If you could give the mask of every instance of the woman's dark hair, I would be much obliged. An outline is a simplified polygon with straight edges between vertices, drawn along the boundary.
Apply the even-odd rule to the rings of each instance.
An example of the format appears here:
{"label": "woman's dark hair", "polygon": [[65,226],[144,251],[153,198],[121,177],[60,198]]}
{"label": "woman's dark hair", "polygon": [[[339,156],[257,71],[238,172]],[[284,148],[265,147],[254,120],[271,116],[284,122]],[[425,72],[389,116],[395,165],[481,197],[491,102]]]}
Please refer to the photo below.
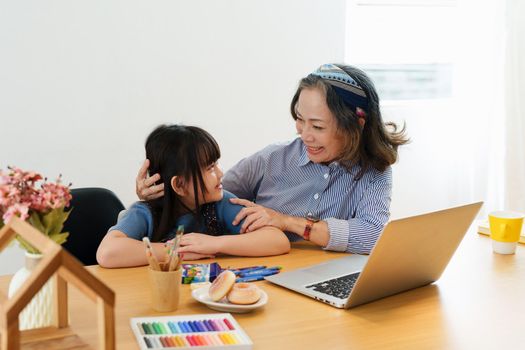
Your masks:
{"label": "woman's dark hair", "polygon": [[397,150],[398,146],[408,143],[409,139],[405,136],[405,124],[400,131],[394,122],[383,123],[379,105],[379,97],[373,83],[367,75],[361,70],[352,66],[335,64],[352,77],[361,87],[365,92],[368,102],[364,127],[359,124],[356,108],[345,103],[332,86],[321,77],[311,74],[301,80],[291,103],[291,112],[293,119],[297,120],[296,107],[301,91],[306,88],[318,88],[325,94],[328,107],[336,119],[338,128],[345,141],[344,149],[339,160],[348,169],[356,164],[360,164],[361,170],[357,176],[358,180],[370,167],[382,172],[397,160]]}
{"label": "woman's dark hair", "polygon": [[[214,163],[220,158],[220,150],[216,141],[209,133],[202,129],[194,126],[174,125],[160,125],[149,135],[145,143],[146,157],[150,161],[149,170],[150,174],[160,173],[161,181],[164,185],[164,196],[157,199],[151,200],[146,202],[152,212],[154,227],[152,241],[159,241],[172,230],[177,219],[185,213],[193,213],[198,221],[200,221],[200,206],[198,193],[199,187],[204,196],[206,191],[201,169],[205,168]],[[186,184],[192,180],[196,209],[192,210],[183,204],[180,198],[171,186],[171,181],[174,176],[182,178]]]}

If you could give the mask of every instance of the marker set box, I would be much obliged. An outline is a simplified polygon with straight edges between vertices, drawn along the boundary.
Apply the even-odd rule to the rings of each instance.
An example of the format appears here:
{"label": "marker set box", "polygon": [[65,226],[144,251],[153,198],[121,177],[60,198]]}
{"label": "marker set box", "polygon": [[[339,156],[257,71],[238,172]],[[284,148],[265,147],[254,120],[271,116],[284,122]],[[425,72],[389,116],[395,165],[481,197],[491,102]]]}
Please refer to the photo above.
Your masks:
{"label": "marker set box", "polygon": [[204,350],[210,349],[224,349],[247,350],[252,349],[253,343],[229,312],[221,314],[205,314],[178,316],[146,317],[131,318],[130,323],[140,348],[145,350],[154,349],[192,349],[196,348]]}

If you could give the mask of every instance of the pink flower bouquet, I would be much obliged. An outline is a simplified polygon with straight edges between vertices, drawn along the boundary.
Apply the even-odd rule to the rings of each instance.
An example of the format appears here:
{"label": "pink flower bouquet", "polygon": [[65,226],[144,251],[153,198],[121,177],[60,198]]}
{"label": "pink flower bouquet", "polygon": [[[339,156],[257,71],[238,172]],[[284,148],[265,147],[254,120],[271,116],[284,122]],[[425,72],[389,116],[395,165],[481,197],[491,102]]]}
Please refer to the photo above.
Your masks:
{"label": "pink flower bouquet", "polygon": [[[0,170],[0,228],[14,216],[18,216],[59,244],[64,243],[69,235],[67,232],[62,232],[63,226],[70,212],[65,210],[69,205],[71,198],[69,186],[62,185],[60,175],[56,182],[49,182],[36,172],[24,171],[15,167],[8,167],[7,171]],[[17,235],[17,239],[20,243],[22,247],[30,253],[38,253],[40,252]]]}

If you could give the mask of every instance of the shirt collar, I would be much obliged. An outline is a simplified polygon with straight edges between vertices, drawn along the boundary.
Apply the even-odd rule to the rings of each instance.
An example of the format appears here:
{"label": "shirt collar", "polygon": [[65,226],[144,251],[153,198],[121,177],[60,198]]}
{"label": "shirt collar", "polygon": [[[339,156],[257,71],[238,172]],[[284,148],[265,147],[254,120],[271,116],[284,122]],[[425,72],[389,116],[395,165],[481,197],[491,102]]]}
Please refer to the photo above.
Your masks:
{"label": "shirt collar", "polygon": [[301,140],[301,145],[302,145],[301,149],[301,153],[299,157],[298,164],[301,167],[306,165],[310,162],[311,162],[307,154],[306,147],[302,141]]}

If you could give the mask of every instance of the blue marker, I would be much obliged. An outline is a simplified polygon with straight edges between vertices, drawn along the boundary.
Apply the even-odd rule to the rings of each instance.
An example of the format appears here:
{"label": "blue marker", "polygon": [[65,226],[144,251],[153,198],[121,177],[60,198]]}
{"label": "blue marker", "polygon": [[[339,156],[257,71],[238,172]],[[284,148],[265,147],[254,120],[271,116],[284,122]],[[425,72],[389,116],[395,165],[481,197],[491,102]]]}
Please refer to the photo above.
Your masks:
{"label": "blue marker", "polygon": [[195,321],[195,325],[196,325],[200,332],[206,332],[208,331],[204,325],[203,325],[202,321],[197,321],[199,320]]}
{"label": "blue marker", "polygon": [[260,275],[264,276],[276,274],[280,272],[280,269],[269,268],[267,269],[263,269],[252,271],[246,272],[242,272],[240,273],[240,277],[246,277]]}
{"label": "blue marker", "polygon": [[189,321],[191,329],[195,332],[201,332],[201,330],[198,325],[197,321]]}
{"label": "blue marker", "polygon": [[254,269],[259,269],[266,268],[266,266],[262,265],[259,265],[255,266],[242,267],[236,268],[226,268],[232,271],[238,271]]}
{"label": "blue marker", "polygon": [[191,333],[192,331],[188,324],[187,325],[186,321],[180,321],[179,324],[181,328],[182,330],[183,328],[183,333]]}
{"label": "blue marker", "polygon": [[248,267],[236,269],[232,269],[230,270],[236,274],[236,275],[238,274],[255,271],[268,268],[265,266],[250,266],[252,267]]}
{"label": "blue marker", "polygon": [[[265,279],[265,275],[252,275],[254,276],[242,277],[236,279],[236,283],[243,282],[247,282],[260,281]],[[266,276],[268,276],[267,274]]]}

